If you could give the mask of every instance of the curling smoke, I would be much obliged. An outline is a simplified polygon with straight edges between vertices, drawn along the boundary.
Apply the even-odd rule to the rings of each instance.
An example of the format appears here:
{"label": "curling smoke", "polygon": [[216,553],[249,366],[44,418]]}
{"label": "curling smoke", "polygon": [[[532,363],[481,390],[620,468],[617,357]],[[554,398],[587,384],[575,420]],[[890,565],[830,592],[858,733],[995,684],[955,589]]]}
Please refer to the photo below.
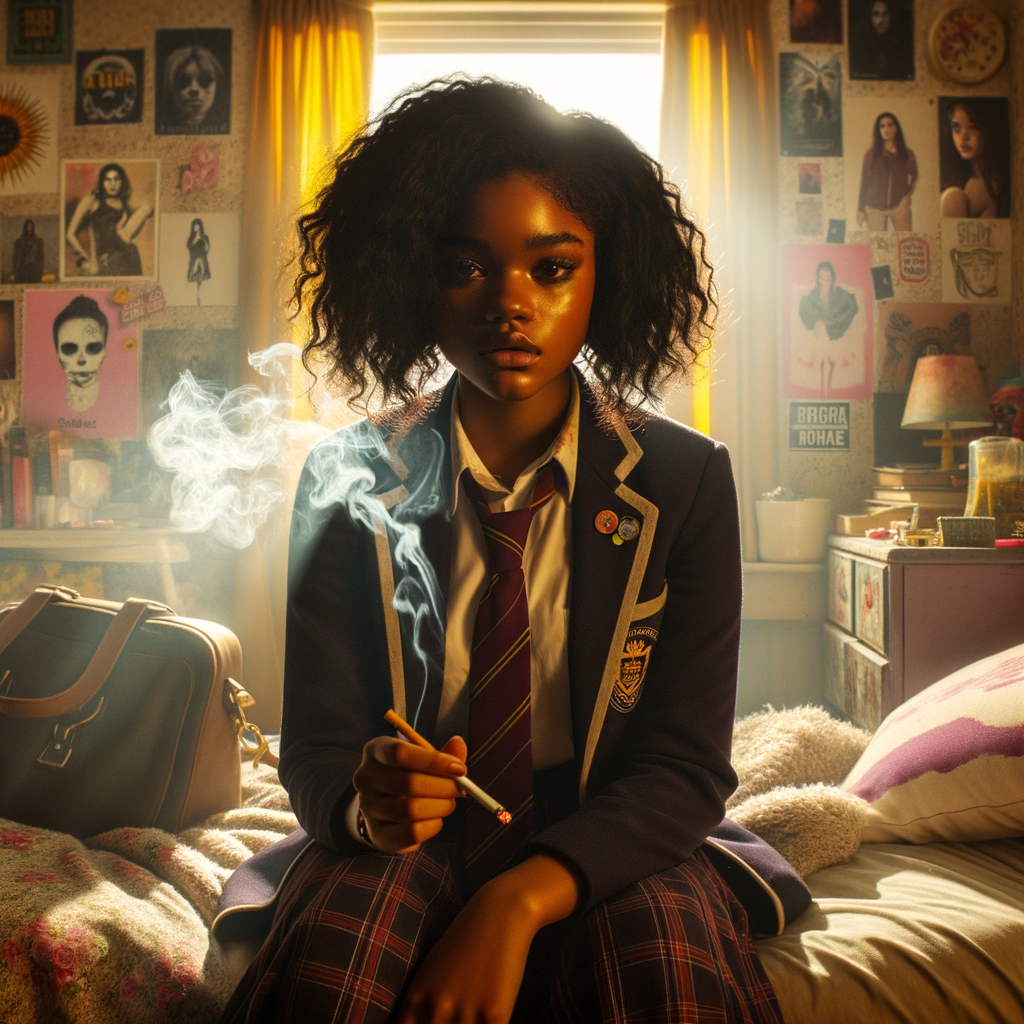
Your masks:
{"label": "curling smoke", "polygon": [[173,472],[171,522],[185,532],[210,532],[225,544],[241,549],[249,546],[277,507],[292,499],[297,465],[308,454],[305,469],[310,507],[322,511],[340,503],[355,524],[390,537],[395,573],[395,605],[404,638],[420,662],[424,676],[417,707],[407,709],[415,727],[432,665],[428,650],[443,648],[445,614],[437,577],[422,548],[419,522],[440,509],[440,478],[444,449],[440,436],[432,433],[417,450],[417,488],[390,510],[372,492],[376,480],[369,466],[373,460],[388,457],[381,433],[368,421],[331,434],[321,425],[290,419],[291,360],[302,353],[295,345],[281,344],[249,355],[249,363],[267,379],[267,393],[252,385],[228,391],[218,385],[198,381],[186,370],[170,391],[164,416],[152,426],[147,440],[158,464]]}

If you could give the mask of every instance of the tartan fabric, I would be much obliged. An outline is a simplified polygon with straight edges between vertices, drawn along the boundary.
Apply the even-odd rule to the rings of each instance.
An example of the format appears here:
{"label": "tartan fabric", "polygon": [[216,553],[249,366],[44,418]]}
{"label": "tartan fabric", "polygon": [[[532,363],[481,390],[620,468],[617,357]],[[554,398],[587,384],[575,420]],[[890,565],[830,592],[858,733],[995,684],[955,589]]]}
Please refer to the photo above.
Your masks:
{"label": "tartan fabric", "polygon": [[488,551],[489,586],[481,599],[475,616],[468,681],[469,692],[468,765],[470,776],[512,815],[507,825],[476,803],[466,808],[464,860],[469,884],[474,889],[496,874],[519,846],[533,835],[533,766],[531,732],[531,654],[529,613],[525,576],[522,563],[533,514],[551,498],[555,485],[554,468],[539,471],[529,508],[492,513],[470,471],[463,473],[466,487],[479,517]]}
{"label": "tartan fabric", "polygon": [[[781,1013],[751,940],[744,910],[700,849],[687,862],[639,882],[588,912],[543,930],[534,942],[512,1024],[782,1024]],[[404,857],[369,853],[345,858],[314,844],[283,885],[270,936],[239,985],[222,1017],[222,1024],[387,1024],[419,962],[461,910],[460,871],[454,847],[439,837]]]}

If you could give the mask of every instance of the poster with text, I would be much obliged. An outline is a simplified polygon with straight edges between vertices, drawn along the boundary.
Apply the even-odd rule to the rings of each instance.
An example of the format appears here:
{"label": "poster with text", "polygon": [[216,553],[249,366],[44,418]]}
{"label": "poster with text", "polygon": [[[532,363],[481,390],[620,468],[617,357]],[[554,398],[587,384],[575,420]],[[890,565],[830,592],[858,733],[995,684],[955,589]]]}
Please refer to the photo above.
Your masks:
{"label": "poster with text", "polygon": [[75,124],[81,126],[99,126],[140,122],[142,117],[144,85],[144,50],[101,50],[75,51],[76,71]]}
{"label": "poster with text", "polygon": [[783,269],[783,329],[784,397],[822,399],[867,399],[871,393],[873,338],[873,308],[870,245],[838,245],[787,245],[782,247]]}
{"label": "poster with text", "polygon": [[136,327],[120,327],[117,307],[111,302],[107,289],[27,289],[24,299],[22,423],[44,431],[59,430],[73,436],[122,439],[136,438],[138,380]]}
{"label": "poster with text", "polygon": [[842,111],[842,72],[839,56],[817,61],[798,52],[781,52],[780,57],[780,118],[781,156],[827,157],[843,155]]}
{"label": "poster with text", "polygon": [[3,282],[18,284],[33,284],[55,282],[58,278],[60,245],[59,220],[57,214],[33,214],[20,216],[5,215],[0,223],[0,270]]}
{"label": "poster with text", "polygon": [[157,29],[156,34],[156,77],[155,133],[159,135],[201,135],[230,133],[231,112],[232,32],[231,28],[195,28],[191,29]]}
{"label": "poster with text", "polygon": [[967,302],[998,305],[1009,305],[1011,296],[1011,227],[1009,219],[943,219],[941,233],[942,271],[942,297],[945,302]]}
{"label": "poster with text", "polygon": [[234,306],[238,304],[240,241],[240,216],[234,213],[166,214],[161,216],[160,235],[160,281],[167,306]]}
{"label": "poster with text", "polygon": [[938,170],[935,102],[925,97],[866,96],[846,96],[844,113],[845,191],[846,220],[852,230],[915,232],[933,235],[938,233],[937,202]]}
{"label": "poster with text", "polygon": [[3,143],[0,147],[0,195],[56,192],[58,185],[58,156],[57,143],[59,119],[58,91],[60,79],[55,74],[33,75],[0,75],[0,124],[6,124]]}
{"label": "poster with text", "polygon": [[157,270],[157,237],[159,182],[159,162],[154,160],[67,160],[62,162],[60,215],[62,239],[60,276],[62,280],[84,281],[90,278],[155,279]]}

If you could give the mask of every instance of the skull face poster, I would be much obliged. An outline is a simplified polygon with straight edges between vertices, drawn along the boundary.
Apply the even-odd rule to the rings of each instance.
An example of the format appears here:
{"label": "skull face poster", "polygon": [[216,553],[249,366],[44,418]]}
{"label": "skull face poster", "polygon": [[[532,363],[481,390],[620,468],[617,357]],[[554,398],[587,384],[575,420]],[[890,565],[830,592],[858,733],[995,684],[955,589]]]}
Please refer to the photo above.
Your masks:
{"label": "skull face poster", "polygon": [[136,123],[142,118],[144,74],[144,50],[114,50],[76,51],[76,88],[75,125],[102,125]]}
{"label": "skull face poster", "polygon": [[44,430],[58,430],[78,437],[135,438],[137,431],[137,329],[119,325],[118,309],[104,289],[27,290],[24,305],[22,423]]}

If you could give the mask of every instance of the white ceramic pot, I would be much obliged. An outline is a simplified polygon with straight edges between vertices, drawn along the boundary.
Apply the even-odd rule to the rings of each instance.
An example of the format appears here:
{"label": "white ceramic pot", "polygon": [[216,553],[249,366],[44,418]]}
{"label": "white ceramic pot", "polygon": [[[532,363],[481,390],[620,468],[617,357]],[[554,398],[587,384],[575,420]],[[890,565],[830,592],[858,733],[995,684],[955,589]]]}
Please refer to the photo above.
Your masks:
{"label": "white ceramic pot", "polygon": [[758,551],[760,560],[767,562],[800,563],[819,562],[824,558],[827,538],[831,524],[831,500],[826,498],[810,498],[797,501],[779,501],[759,500],[755,502],[758,533]]}

